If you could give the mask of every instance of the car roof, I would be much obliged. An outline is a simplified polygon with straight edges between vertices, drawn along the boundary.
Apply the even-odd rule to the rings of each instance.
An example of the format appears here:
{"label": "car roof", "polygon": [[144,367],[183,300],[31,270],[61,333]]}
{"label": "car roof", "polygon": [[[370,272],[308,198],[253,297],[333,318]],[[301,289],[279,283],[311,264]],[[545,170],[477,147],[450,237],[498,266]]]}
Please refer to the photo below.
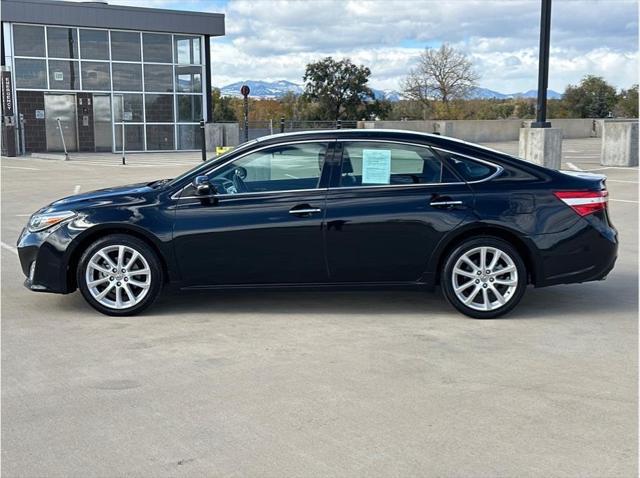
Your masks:
{"label": "car roof", "polygon": [[336,139],[384,139],[402,141],[415,141],[428,144],[435,147],[452,148],[456,151],[465,152],[463,150],[487,153],[493,155],[498,155],[502,157],[513,157],[507,153],[456,138],[435,134],[416,131],[392,129],[350,129],[310,130],[280,133],[259,137],[249,143],[281,143],[287,140],[306,140],[335,138]]}

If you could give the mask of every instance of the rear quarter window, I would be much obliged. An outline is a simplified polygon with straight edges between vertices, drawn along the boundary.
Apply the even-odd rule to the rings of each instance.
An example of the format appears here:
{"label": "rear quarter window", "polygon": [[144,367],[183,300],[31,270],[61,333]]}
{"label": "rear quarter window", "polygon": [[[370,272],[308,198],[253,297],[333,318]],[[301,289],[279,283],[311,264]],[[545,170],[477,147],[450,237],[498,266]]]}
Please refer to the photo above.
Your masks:
{"label": "rear quarter window", "polygon": [[482,180],[491,176],[497,172],[498,167],[477,161],[449,152],[438,151],[438,153],[444,156],[450,165],[462,179],[469,182]]}

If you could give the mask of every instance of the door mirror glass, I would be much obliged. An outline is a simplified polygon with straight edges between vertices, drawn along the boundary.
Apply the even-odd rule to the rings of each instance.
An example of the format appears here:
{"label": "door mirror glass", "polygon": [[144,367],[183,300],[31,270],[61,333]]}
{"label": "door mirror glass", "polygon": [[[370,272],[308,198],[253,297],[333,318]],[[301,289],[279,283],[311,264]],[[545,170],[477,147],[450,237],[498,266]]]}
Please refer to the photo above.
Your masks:
{"label": "door mirror glass", "polygon": [[195,190],[198,195],[209,195],[215,192],[214,188],[211,184],[208,176],[204,175],[200,175],[195,177],[192,183]]}

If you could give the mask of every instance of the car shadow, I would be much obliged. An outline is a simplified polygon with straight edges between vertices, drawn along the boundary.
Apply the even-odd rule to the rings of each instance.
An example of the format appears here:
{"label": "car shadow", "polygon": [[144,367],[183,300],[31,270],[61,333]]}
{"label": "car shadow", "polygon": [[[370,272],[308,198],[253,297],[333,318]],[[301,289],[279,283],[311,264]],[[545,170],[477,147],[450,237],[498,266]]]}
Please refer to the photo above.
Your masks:
{"label": "car shadow", "polygon": [[[366,314],[370,315],[417,314],[435,315],[457,313],[445,300],[440,289],[431,292],[422,290],[331,291],[327,290],[310,291],[304,290],[226,290],[165,293],[148,313],[162,316],[189,313],[211,312],[224,314],[261,313],[289,315],[320,314]],[[528,319],[573,314],[612,314],[627,312],[636,317],[638,310],[637,273],[618,273],[609,280],[570,285],[563,285],[537,289],[532,287],[528,288],[521,303],[503,318],[510,319]]]}
{"label": "car shadow", "polygon": [[218,314],[259,313],[286,315],[325,314],[358,314],[379,315],[424,313],[426,311],[433,313],[444,313],[449,310],[449,306],[439,292],[431,293],[423,291],[391,290],[378,291],[280,290],[214,290],[210,291],[193,291],[166,293],[159,299],[149,313],[156,315],[172,315],[188,313],[197,313],[209,311]]}

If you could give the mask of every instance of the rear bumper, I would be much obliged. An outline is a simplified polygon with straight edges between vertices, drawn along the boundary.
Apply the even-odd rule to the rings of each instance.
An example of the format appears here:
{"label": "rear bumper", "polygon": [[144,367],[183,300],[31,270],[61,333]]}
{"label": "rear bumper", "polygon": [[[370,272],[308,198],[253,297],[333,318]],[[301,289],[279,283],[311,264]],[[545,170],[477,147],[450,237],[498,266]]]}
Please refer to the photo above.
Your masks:
{"label": "rear bumper", "polygon": [[615,265],[618,248],[618,234],[615,228],[605,224],[597,218],[585,218],[566,231],[555,234],[547,234],[531,237],[539,251],[537,275],[534,279],[534,286],[539,287],[561,284],[579,283],[605,279]]}

